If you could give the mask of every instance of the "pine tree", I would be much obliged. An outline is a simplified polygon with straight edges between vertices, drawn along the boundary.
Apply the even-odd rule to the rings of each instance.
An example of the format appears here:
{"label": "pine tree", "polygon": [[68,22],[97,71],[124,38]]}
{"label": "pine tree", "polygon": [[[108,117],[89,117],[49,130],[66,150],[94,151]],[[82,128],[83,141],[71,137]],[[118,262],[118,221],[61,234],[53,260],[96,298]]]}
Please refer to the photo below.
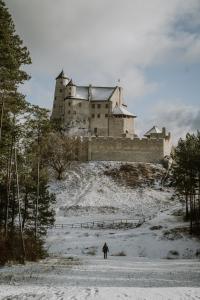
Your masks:
{"label": "pine tree", "polygon": [[18,85],[23,83],[25,80],[29,79],[29,75],[24,71],[21,68],[23,65],[31,63],[30,55],[27,49],[23,44],[23,42],[20,38],[15,31],[15,27],[10,14],[7,9],[3,0],[0,0],[0,65],[0,101],[1,105],[0,124],[0,141],[2,138],[2,130],[3,130],[5,114],[14,109],[18,106],[19,107],[24,104],[24,99],[22,95],[17,92]]}
{"label": "pine tree", "polygon": [[197,131],[197,135],[193,134],[187,134],[185,140],[180,139],[173,155],[174,164],[172,170],[172,176],[174,184],[179,195],[185,202],[186,212],[186,219],[190,221],[190,230],[191,234],[195,229],[194,227],[200,227],[200,165],[200,133]]}
{"label": "pine tree", "polygon": [[[55,200],[55,196],[48,192],[48,170],[45,163],[42,158],[42,142],[48,133],[50,126],[50,122],[47,110],[35,106],[31,106],[25,99],[23,95],[18,92],[18,86],[28,79],[29,75],[22,69],[23,65],[31,63],[29,52],[15,31],[15,26],[3,0],[0,0],[0,263],[4,263],[10,259],[19,261],[23,263],[25,259],[36,259],[42,255],[43,251],[42,244],[43,246],[42,238],[46,233],[47,227],[52,225],[54,221],[54,215],[53,204]],[[35,236],[32,235],[35,230]]]}

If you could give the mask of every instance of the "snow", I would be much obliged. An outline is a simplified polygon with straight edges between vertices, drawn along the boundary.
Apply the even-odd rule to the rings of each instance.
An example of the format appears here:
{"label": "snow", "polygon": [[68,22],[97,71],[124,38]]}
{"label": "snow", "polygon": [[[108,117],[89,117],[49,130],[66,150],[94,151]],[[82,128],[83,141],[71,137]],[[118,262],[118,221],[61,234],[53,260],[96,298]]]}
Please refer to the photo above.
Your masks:
{"label": "snow", "polygon": [[150,130],[145,133],[144,136],[148,136],[154,133],[162,133],[162,132],[157,126],[153,126]]}
{"label": "snow", "polygon": [[[59,229],[49,229],[46,244],[50,257],[37,263],[28,263],[24,265],[6,266],[0,269],[0,299],[20,300],[27,299],[69,299],[74,300],[107,299],[136,299],[140,300],[149,299],[200,299],[200,261],[197,255],[200,248],[199,240],[192,237],[187,233],[187,226],[179,215],[182,206],[177,200],[172,198],[173,190],[169,188],[161,188],[159,181],[152,187],[141,186],[134,189],[121,185],[105,175],[104,171],[113,168],[119,168],[122,163],[118,162],[90,162],[76,165],[68,174],[63,182],[52,181],[49,189],[56,193],[56,224],[71,224],[90,221],[114,220],[122,218],[137,219],[145,216],[145,223],[137,228],[120,229],[116,226],[104,229],[98,228],[73,228],[69,226]],[[109,247],[108,259],[104,260],[102,256],[102,246],[106,240]],[[124,252],[124,256],[119,256],[120,252]]]}
{"label": "snow", "polygon": [[110,96],[111,96],[115,89],[115,87],[92,87],[91,89],[92,99],[90,100],[94,101],[103,100],[108,100]]}
{"label": "snow", "polygon": [[[112,94],[115,88],[116,87],[91,87],[91,96],[91,101],[104,101],[109,99],[109,98]],[[84,86],[77,86],[76,89],[76,94],[75,98],[86,100],[90,99],[89,98],[89,89],[90,87]]]}
{"label": "snow", "polygon": [[[151,259],[175,258],[172,256],[175,250],[177,253],[176,258],[191,258],[195,258],[197,253],[200,248],[200,244],[198,240],[188,235],[185,228],[186,224],[182,220],[182,216],[177,217],[175,213],[183,207],[177,200],[171,199],[174,190],[167,188],[160,190],[159,182],[153,187],[142,187],[134,189],[120,185],[114,181],[111,177],[104,175],[104,171],[114,167],[120,167],[121,162],[91,162],[78,165],[70,172],[64,182],[52,182],[50,189],[57,194],[57,202],[56,211],[57,213],[56,224],[71,224],[83,222],[122,219],[137,219],[145,216],[146,222],[140,227],[133,229],[121,230],[111,227],[103,230],[98,228],[89,229],[85,228],[73,228],[67,227],[63,229],[50,231],[47,240],[47,244],[50,254],[58,254],[83,256],[90,248],[96,255],[100,255],[102,244],[107,241],[113,254],[124,251],[128,257],[145,257]],[[153,231],[151,228],[159,225],[161,227]]]}
{"label": "snow", "polygon": [[83,87],[77,86],[76,89],[76,98],[81,99],[88,100],[88,87]]}
{"label": "snow", "polygon": [[113,115],[123,115],[130,116],[134,117],[133,114],[132,114],[127,110],[123,107],[121,106],[115,106],[115,107],[112,112]]}
{"label": "snow", "polygon": [[28,286],[24,287],[22,292],[21,288],[17,287],[4,286],[4,292],[0,291],[1,299],[8,300],[24,300],[28,299],[33,300],[54,300],[58,299],[81,300],[87,299],[88,300],[103,300],[117,299],[126,300],[130,299],[139,300],[143,300],[147,299],[152,300],[167,300],[171,299],[178,300],[183,300],[200,299],[200,289],[194,288],[165,288],[157,289],[153,288],[149,289],[137,288],[105,288],[90,287],[86,288],[74,287],[57,288],[53,287],[41,287],[38,291],[38,287]]}
{"label": "snow", "polygon": [[102,256],[92,257],[88,257],[78,260],[70,261],[70,257],[62,257],[48,258],[36,264],[30,263],[24,266],[18,266],[6,267],[2,270],[0,270],[1,280],[0,299],[100,299],[196,299],[200,299],[200,284],[199,280],[200,270],[200,262],[196,260],[177,260],[179,261],[155,260],[151,261],[140,258],[131,259],[127,257],[115,257],[109,256],[107,260],[103,260]]}

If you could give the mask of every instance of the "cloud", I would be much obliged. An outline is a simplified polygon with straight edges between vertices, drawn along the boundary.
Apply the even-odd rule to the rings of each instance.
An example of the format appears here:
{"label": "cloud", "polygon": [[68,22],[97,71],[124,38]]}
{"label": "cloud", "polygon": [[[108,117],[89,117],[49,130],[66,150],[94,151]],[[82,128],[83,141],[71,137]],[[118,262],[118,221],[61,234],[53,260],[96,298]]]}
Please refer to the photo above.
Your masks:
{"label": "cloud", "polygon": [[136,102],[137,98],[153,92],[157,90],[158,88],[158,84],[154,82],[148,81],[145,77],[143,72],[138,68],[133,68],[130,70],[123,73],[125,74],[121,74],[122,76],[122,80],[120,80],[120,84],[123,86],[124,90],[124,98],[127,99],[134,99],[134,102]]}
{"label": "cloud", "polygon": [[166,126],[169,131],[171,132],[174,144],[176,143],[180,137],[184,138],[187,132],[195,132],[199,129],[200,131],[200,111],[199,107],[191,106],[183,104],[180,100],[173,99],[175,100],[167,100],[158,102],[152,111],[149,112],[151,117],[146,119],[145,128],[148,124],[150,128],[152,125],[156,125],[161,128]]}
{"label": "cloud", "polygon": [[[33,62],[30,71],[33,79],[25,89],[29,90],[32,101],[38,104],[51,106],[49,101],[53,99],[54,85],[53,80],[59,71],[64,68],[68,76],[72,77],[77,84],[88,84],[117,85],[118,78],[120,78],[128,104],[132,105],[133,100],[148,94],[153,93],[159,89],[159,84],[153,79],[146,76],[146,70],[158,65],[193,64],[200,62],[200,20],[199,16],[200,6],[200,0],[185,1],[181,0],[128,0],[124,1],[120,0],[28,0],[5,0],[13,16],[18,32],[30,50]],[[194,109],[184,105],[180,102],[179,106],[167,106],[163,103],[162,107],[158,106],[156,111],[152,111],[154,118],[150,120],[149,115],[144,116],[145,125],[156,120],[158,124],[169,124],[171,132],[176,130],[175,137],[182,135],[184,130],[197,128],[199,118]],[[152,108],[156,108],[156,102]]]}
{"label": "cloud", "polygon": [[[32,52],[34,68],[53,73],[63,64],[67,70],[74,73],[93,72],[105,72],[113,75],[117,72],[132,68],[132,66],[146,66],[160,62],[170,56],[170,52],[176,48],[189,47],[184,40],[176,42],[177,38],[173,37],[174,28],[179,18],[189,20],[192,18],[197,19],[197,9],[199,2],[198,0],[190,0],[188,4],[181,0],[166,1],[164,0],[126,0],[126,2],[119,0],[61,0],[57,1],[51,0],[28,0],[20,0],[16,1],[10,0],[5,1],[9,6],[16,22],[17,28]],[[191,49],[193,42],[196,45],[195,39],[190,45]]]}

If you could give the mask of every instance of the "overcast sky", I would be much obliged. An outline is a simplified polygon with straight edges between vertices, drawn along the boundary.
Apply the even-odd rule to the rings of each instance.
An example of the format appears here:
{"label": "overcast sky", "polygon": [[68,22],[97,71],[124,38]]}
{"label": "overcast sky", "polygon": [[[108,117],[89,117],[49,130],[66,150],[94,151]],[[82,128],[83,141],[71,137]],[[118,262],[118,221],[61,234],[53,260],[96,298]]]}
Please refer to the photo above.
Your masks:
{"label": "overcast sky", "polygon": [[112,86],[116,86],[120,78],[120,84],[124,89],[124,97],[130,111],[138,116],[137,121],[137,131],[140,135],[154,125],[166,126],[172,133],[175,139],[189,131],[200,129],[200,0],[46,0],[5,0],[13,17],[18,33],[30,51],[33,64],[27,69],[33,78],[23,86],[23,90],[30,102],[46,107],[51,108],[53,100],[55,78],[62,69],[76,84]]}

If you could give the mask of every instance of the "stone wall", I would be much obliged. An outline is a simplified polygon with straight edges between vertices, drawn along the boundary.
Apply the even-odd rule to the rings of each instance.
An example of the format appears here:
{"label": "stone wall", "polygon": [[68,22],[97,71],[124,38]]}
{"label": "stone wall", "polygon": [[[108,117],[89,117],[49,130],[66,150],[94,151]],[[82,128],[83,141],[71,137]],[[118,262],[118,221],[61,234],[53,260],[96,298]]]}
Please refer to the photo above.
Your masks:
{"label": "stone wall", "polygon": [[108,116],[110,109],[111,103],[108,101],[94,101],[90,102],[90,131],[92,135],[107,136],[108,136]]}
{"label": "stone wall", "polygon": [[89,139],[88,146],[88,160],[97,161],[119,161],[142,162],[150,162],[154,163],[158,162],[163,159],[165,155],[170,155],[170,149],[169,145],[170,141],[167,139],[146,139],[133,138],[135,139],[123,138],[100,137],[94,138],[96,137]]}
{"label": "stone wall", "polygon": [[55,119],[59,119],[63,121],[64,119],[64,102],[65,86],[68,82],[68,80],[64,78],[60,78],[56,80],[56,84],[54,96],[54,101],[52,113],[52,118]]}
{"label": "stone wall", "polygon": [[81,129],[78,127],[81,127],[83,129],[88,129],[89,127],[89,123],[88,119],[89,113],[89,103],[88,101],[75,99],[67,98],[69,99],[65,99],[65,127],[77,127],[77,129]]}
{"label": "stone wall", "polygon": [[117,137],[117,136],[122,137],[126,135],[132,137],[133,137],[134,133],[134,118],[130,116],[124,116],[123,118],[119,116],[111,116],[109,120],[109,132],[110,136]]}

